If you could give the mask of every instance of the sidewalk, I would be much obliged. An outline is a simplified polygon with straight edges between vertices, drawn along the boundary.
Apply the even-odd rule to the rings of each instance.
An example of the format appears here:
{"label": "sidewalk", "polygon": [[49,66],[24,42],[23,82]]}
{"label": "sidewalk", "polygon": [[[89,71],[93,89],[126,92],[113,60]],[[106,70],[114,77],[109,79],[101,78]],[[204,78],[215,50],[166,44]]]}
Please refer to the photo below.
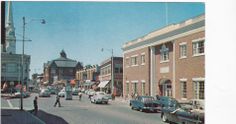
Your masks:
{"label": "sidewalk", "polygon": [[128,104],[129,104],[130,99],[125,99],[121,97],[115,97],[115,98],[116,99],[111,101],[121,103]]}
{"label": "sidewalk", "polygon": [[9,108],[1,108],[1,124],[15,124],[19,123],[22,124],[45,124],[45,123],[30,113],[24,110],[21,111],[21,110],[14,108],[13,109]]}

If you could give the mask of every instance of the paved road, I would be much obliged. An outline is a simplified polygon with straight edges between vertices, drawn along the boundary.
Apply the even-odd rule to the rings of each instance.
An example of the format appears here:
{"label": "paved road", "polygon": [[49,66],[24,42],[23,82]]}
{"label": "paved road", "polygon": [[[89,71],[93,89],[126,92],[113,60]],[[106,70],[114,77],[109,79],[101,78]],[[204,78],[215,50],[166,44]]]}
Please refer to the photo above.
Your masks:
{"label": "paved road", "polygon": [[[50,117],[55,119],[56,120],[61,119],[60,123],[65,124],[67,123],[72,124],[165,124],[161,121],[160,114],[161,113],[150,113],[140,112],[135,110],[131,110],[128,104],[127,103],[111,101],[108,105],[98,104],[91,104],[86,95],[83,95],[82,101],[78,101],[78,96],[73,96],[73,100],[64,100],[64,98],[61,98],[61,101],[62,107],[53,107],[55,100],[55,95],[50,96],[52,97],[44,98],[40,97],[38,100],[39,108],[41,110],[39,115],[38,116],[42,119],[46,119],[50,120]],[[1,100],[2,106],[3,107],[10,107],[9,102],[12,104],[12,107],[18,107],[19,105],[20,100],[18,99],[10,99],[7,103],[7,101],[3,99]],[[34,96],[38,95],[36,94],[31,94],[31,97],[27,98],[24,99],[24,108],[27,109],[33,109],[33,102]],[[53,121],[47,121],[45,122],[52,123],[54,122]],[[58,123],[60,122],[56,122],[54,123]],[[42,116],[45,115],[47,116]]]}

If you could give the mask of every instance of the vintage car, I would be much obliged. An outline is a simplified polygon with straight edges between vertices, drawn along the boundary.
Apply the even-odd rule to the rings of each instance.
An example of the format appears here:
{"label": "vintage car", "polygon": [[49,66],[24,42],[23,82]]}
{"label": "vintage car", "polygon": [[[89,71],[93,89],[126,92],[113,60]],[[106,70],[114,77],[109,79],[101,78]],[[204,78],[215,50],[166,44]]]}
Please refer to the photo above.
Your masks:
{"label": "vintage car", "polygon": [[41,89],[40,94],[39,92],[39,97],[50,97],[50,93],[51,94],[49,90],[47,89]]}
{"label": "vintage car", "polygon": [[108,104],[109,98],[108,98],[106,93],[102,92],[95,92],[95,94],[91,97],[90,101],[91,99],[91,103],[96,103],[94,104],[99,103],[103,103]]}
{"label": "vintage car", "polygon": [[174,104],[170,102],[177,102],[175,99],[167,96],[156,96],[156,98],[161,107],[167,107],[171,104]]}
{"label": "vintage car", "polygon": [[167,106],[162,107],[161,112],[161,117],[163,122],[173,122],[179,124],[204,124],[204,110],[198,109],[193,109],[194,107],[195,106],[189,107],[189,103],[187,108],[185,104],[181,104],[173,98],[168,100],[171,100],[167,103],[170,103],[166,105],[169,105]]}
{"label": "vintage car", "polygon": [[59,97],[65,97],[65,88],[63,88],[58,94]]}
{"label": "vintage car", "polygon": [[138,96],[134,99],[129,101],[131,102],[130,103],[131,109],[135,109],[141,111],[147,110],[149,111],[158,112],[159,109],[160,111],[160,106],[158,102],[153,98],[155,97],[149,96]]}

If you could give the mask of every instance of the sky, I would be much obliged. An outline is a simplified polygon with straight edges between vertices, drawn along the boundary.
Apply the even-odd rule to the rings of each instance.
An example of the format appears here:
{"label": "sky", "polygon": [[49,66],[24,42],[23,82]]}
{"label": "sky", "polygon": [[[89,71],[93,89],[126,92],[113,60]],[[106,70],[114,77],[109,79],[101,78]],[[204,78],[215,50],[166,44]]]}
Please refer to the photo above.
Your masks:
{"label": "sky", "polygon": [[[153,31],[161,28],[167,25],[180,22],[185,20],[205,13],[205,3],[168,3],[167,6],[168,13],[166,19],[166,3],[154,2],[77,2],[76,1],[70,2],[26,2],[14,1],[12,5],[13,7],[13,16],[16,35],[16,39],[22,39],[23,22],[22,17],[24,16],[27,21],[25,34],[27,39],[33,40],[30,42],[25,42],[25,54],[31,55],[31,64],[30,66],[31,70],[30,74],[43,72],[43,63],[60,57],[60,53],[62,49],[66,52],[68,58],[76,60],[81,62],[85,65],[92,64],[90,65],[96,64],[100,65],[101,62],[111,56],[110,50],[114,49],[114,56],[122,56],[122,45],[127,42],[143,36]],[[17,41],[16,48],[17,53],[21,54],[22,48],[22,42]],[[42,25],[38,19],[46,19],[46,24]],[[102,53],[102,48],[106,49]],[[32,19],[36,19],[36,21],[31,21]]]}

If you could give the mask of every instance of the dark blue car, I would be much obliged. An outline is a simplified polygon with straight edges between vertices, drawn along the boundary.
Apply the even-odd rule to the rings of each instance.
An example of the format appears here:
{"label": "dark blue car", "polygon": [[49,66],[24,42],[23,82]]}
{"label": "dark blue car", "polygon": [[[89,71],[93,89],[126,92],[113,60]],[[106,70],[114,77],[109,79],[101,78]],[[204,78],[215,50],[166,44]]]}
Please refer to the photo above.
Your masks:
{"label": "dark blue car", "polygon": [[156,112],[160,110],[160,107],[158,103],[154,98],[155,97],[149,96],[137,96],[139,97],[134,98],[136,99],[130,100],[130,103],[131,109],[135,109],[141,111],[146,111],[144,110]]}

